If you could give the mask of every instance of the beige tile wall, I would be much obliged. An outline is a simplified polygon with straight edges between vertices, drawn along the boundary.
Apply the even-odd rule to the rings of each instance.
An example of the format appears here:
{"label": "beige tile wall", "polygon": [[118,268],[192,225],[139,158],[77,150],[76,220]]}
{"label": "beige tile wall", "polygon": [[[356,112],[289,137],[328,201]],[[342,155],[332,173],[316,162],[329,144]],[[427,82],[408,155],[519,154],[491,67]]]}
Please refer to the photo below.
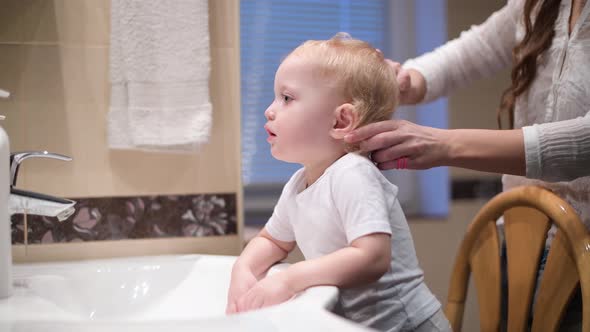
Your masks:
{"label": "beige tile wall", "polygon": [[[213,107],[213,127],[210,142],[202,147],[198,154],[191,155],[109,150],[106,138],[106,119],[109,102],[109,52],[110,0],[3,0],[0,12],[0,87],[12,92],[12,99],[0,102],[0,113],[8,116],[3,125],[10,138],[12,151],[25,150],[46,150],[72,156],[74,160],[68,163],[44,159],[28,160],[23,164],[17,187],[64,197],[93,197],[162,194],[233,193],[238,194],[239,232],[242,228],[240,159],[239,18],[239,2],[234,0],[209,0],[209,17],[211,40],[211,71],[210,88]],[[241,248],[239,236],[226,236],[214,240],[193,238],[72,244],[36,245],[28,247],[26,258],[23,247],[15,246],[15,260],[69,259],[92,257],[181,252],[200,252],[237,254]]]}

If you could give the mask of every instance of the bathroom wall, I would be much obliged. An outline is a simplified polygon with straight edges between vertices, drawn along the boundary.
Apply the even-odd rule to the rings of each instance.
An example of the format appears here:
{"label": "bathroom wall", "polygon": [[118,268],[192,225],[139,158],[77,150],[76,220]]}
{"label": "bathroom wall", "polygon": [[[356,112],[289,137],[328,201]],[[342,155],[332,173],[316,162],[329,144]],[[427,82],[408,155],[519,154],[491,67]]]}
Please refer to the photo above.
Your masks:
{"label": "bathroom wall", "polygon": [[[17,187],[57,196],[76,199],[80,202],[77,217],[60,224],[46,218],[28,217],[29,231],[25,235],[22,217],[16,217],[13,223],[14,256],[16,261],[26,261],[167,253],[206,253],[237,254],[241,248],[242,209],[240,168],[239,5],[237,1],[209,1],[210,52],[211,58],[210,95],[213,108],[213,126],[210,141],[195,154],[150,153],[134,151],[116,151],[108,149],[106,123],[109,101],[109,52],[110,0],[3,0],[0,12],[0,87],[13,93],[10,101],[0,101],[0,113],[8,117],[2,124],[9,135],[12,151],[33,150],[46,150],[74,157],[70,163],[43,159],[28,159],[21,167]],[[25,250],[24,240],[32,243]]]}

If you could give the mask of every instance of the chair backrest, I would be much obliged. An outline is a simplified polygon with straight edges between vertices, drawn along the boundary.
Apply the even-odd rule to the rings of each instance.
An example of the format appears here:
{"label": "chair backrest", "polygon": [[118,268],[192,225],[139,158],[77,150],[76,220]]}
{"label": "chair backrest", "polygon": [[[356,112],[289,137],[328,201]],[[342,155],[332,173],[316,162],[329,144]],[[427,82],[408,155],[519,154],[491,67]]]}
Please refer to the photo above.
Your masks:
{"label": "chair backrest", "polygon": [[508,282],[508,331],[527,331],[532,301],[535,290],[539,260],[544,249],[547,232],[553,222],[559,229],[552,242],[534,306],[532,331],[557,331],[564,311],[578,284],[581,288],[583,301],[583,332],[590,332],[590,286],[590,235],[571,206],[548,190],[533,186],[523,186],[501,193],[484,205],[470,224],[460,246],[452,273],[445,312],[455,332],[461,331],[462,322],[469,278],[472,271],[476,289],[480,315],[480,331],[500,331],[501,311],[501,295],[500,244],[496,227],[496,220],[503,215],[505,234]]}

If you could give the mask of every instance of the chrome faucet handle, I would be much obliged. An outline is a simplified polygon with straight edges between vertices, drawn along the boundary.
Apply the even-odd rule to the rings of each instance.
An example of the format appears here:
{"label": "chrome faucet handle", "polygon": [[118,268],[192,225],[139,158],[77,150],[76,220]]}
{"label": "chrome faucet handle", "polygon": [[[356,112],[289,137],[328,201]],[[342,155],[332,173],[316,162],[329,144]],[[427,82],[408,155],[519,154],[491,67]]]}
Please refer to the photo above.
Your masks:
{"label": "chrome faucet handle", "polygon": [[47,151],[26,151],[22,152],[11,153],[10,158],[10,185],[15,187],[20,164],[25,160],[29,158],[48,158],[66,161],[70,161],[73,159],[67,156],[55,153],[51,153]]}

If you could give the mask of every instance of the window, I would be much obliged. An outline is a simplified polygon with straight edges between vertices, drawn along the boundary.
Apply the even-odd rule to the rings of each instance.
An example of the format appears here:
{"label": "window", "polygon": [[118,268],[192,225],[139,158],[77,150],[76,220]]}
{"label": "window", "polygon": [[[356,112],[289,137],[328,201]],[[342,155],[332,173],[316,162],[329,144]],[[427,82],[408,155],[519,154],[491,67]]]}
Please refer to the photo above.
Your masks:
{"label": "window", "polygon": [[[328,39],[340,31],[351,33],[353,37],[367,41],[391,57],[390,48],[406,48],[400,44],[388,42],[392,35],[391,31],[397,31],[395,35],[411,41],[412,54],[394,57],[397,61],[415,54],[415,46],[419,44],[413,40],[414,31],[420,29],[408,28],[413,32],[405,34],[391,26],[391,17],[392,10],[400,22],[408,21],[406,14],[407,10],[412,10],[412,17],[417,16],[418,3],[423,3],[422,10],[430,16],[434,15],[430,1],[358,0],[242,0],[240,10],[241,50],[242,165],[243,181],[245,188],[245,207],[247,223],[265,222],[270,214],[284,184],[300,166],[276,160],[271,156],[263,126],[265,122],[264,111],[274,97],[273,88],[274,74],[283,58],[293,49],[306,40],[311,39]],[[413,174],[414,183],[405,183],[404,179],[408,177],[388,171],[387,175],[393,182],[402,181],[413,193],[419,183],[420,175]],[[405,207],[416,201],[416,195],[412,194],[400,200]],[[408,30],[407,26],[398,23],[397,28]],[[446,126],[446,110],[442,115]],[[401,182],[399,193],[403,193]],[[444,1],[442,6],[444,15]]]}

